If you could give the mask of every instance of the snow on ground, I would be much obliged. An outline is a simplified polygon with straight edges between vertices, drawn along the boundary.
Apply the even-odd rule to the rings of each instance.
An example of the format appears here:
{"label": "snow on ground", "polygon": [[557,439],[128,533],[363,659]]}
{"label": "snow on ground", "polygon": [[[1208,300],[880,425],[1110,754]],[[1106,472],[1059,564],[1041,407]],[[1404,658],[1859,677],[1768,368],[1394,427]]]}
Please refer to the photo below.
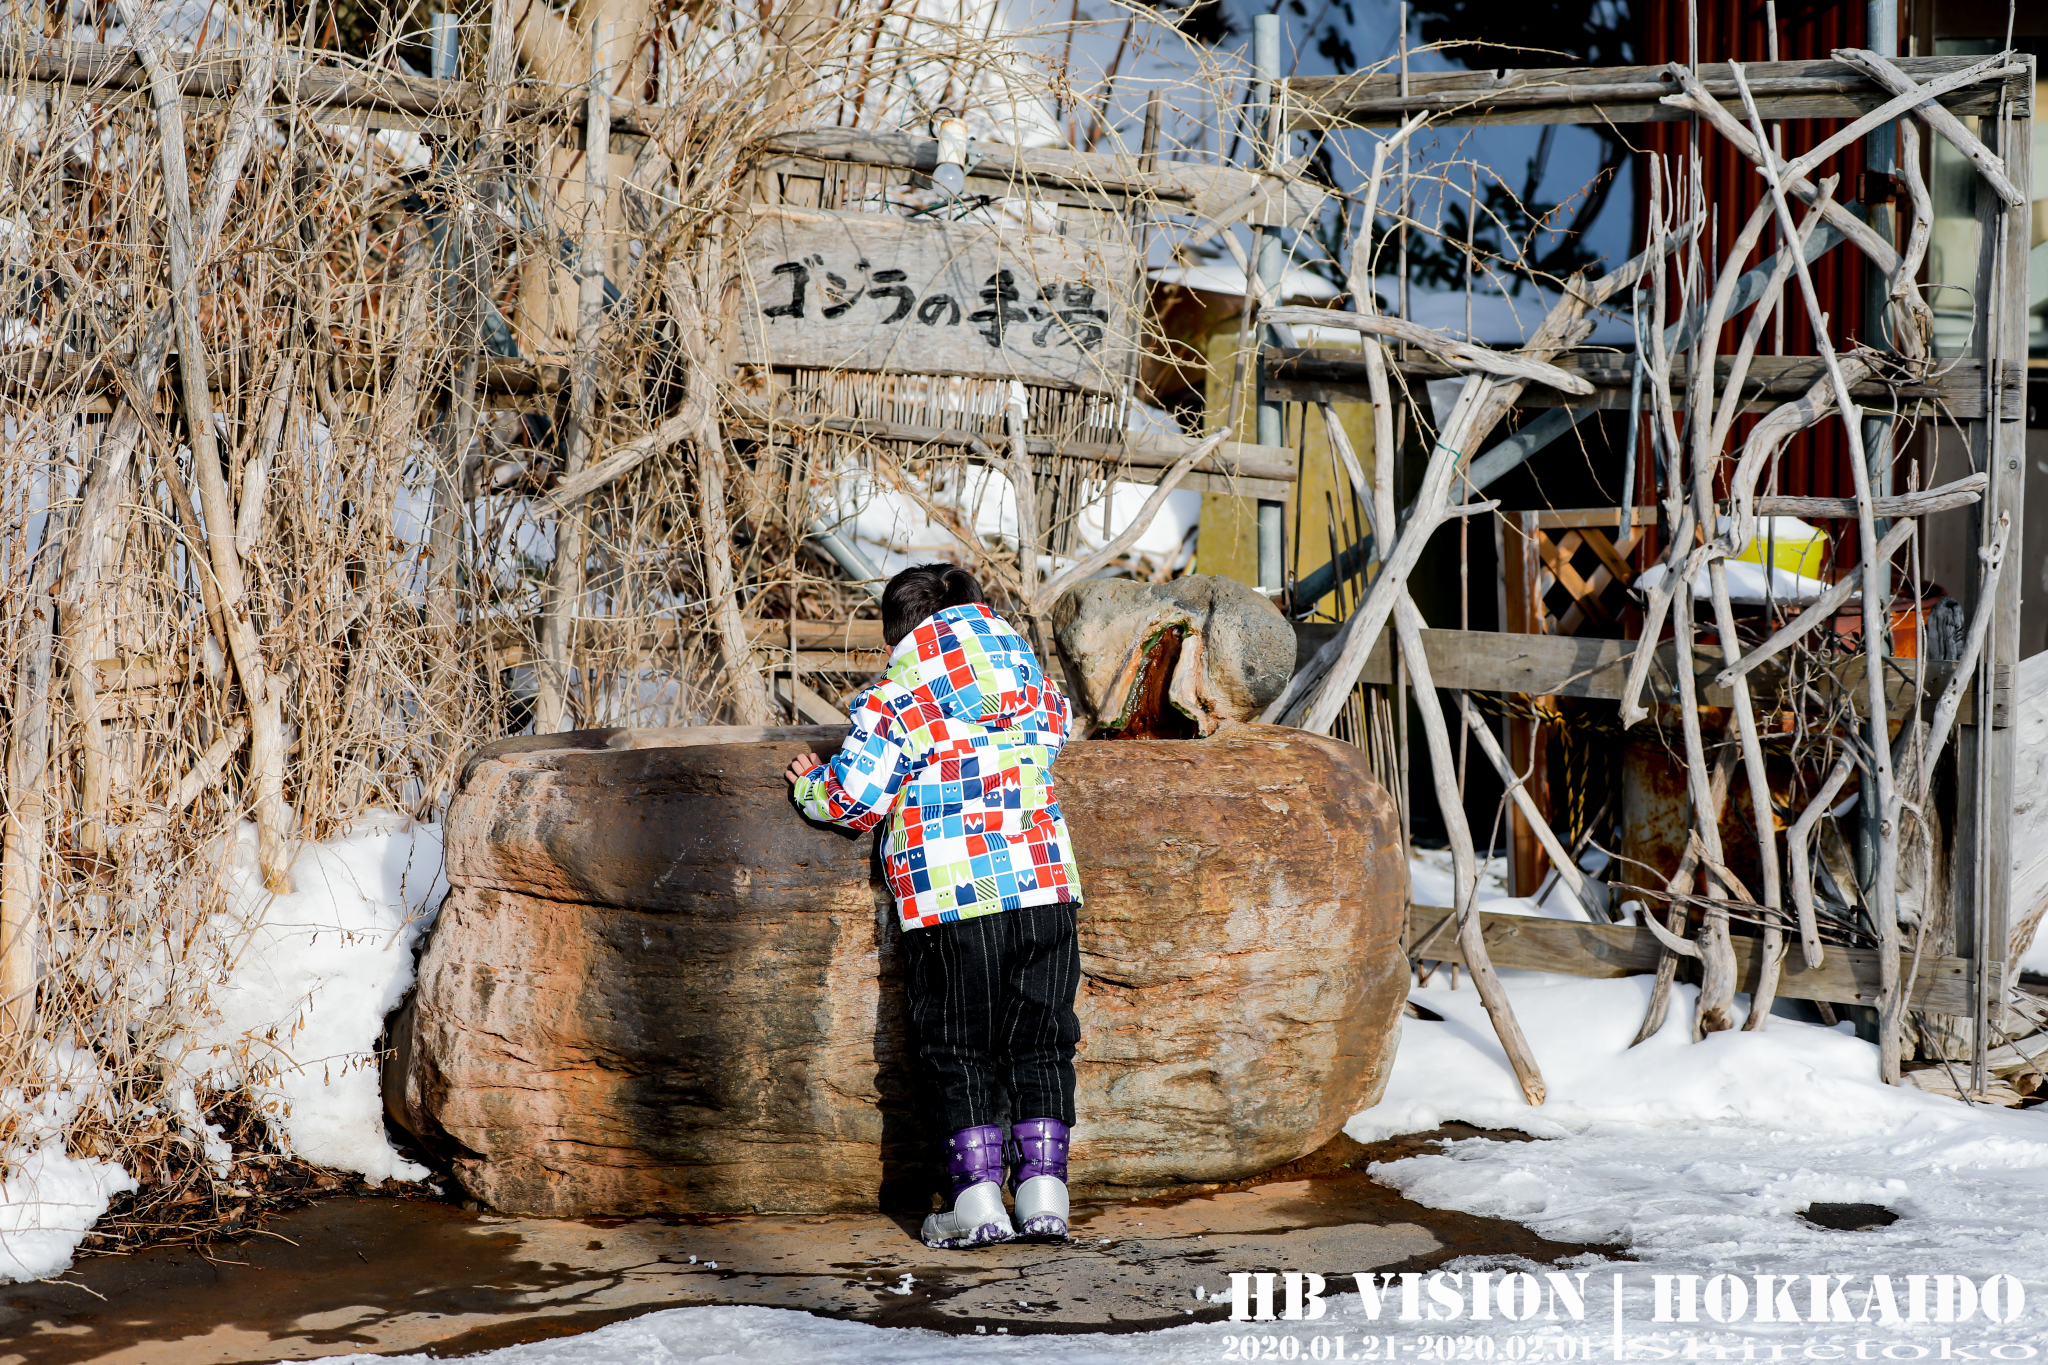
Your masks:
{"label": "snow on ground", "polygon": [[[1555,1240],[1620,1247],[1621,1257],[1584,1256],[1562,1272],[1586,1300],[1580,1323],[1544,1267],[1473,1255],[1416,1282],[1412,1321],[1397,1281],[1370,1316],[1345,1266],[1216,1265],[1214,1272],[1311,1270],[1326,1277],[1327,1313],[1318,1321],[1203,1324],[1134,1335],[950,1335],[823,1320],[784,1310],[734,1307],[670,1309],[579,1336],[488,1353],[490,1365],[640,1365],[644,1362],[1030,1361],[1032,1365],[1280,1359],[1469,1360],[2024,1360],[2048,1348],[2048,1110],[1995,1110],[1878,1083],[1876,1050],[1850,1032],[1773,1017],[1765,1029],[1689,1041],[1694,988],[1678,986],[1663,1030],[1631,1049],[1649,994],[1650,978],[1594,979],[1512,971],[1501,973],[1549,1088],[1543,1108],[1527,1107],[1468,978],[1455,990],[1441,971],[1413,997],[1442,1020],[1404,1019],[1398,1056],[1382,1101],[1352,1118],[1345,1131],[1364,1142],[1459,1122],[1536,1134],[1538,1141],[1469,1140],[1372,1168],[1377,1179],[1429,1206],[1518,1221]],[[1819,1228],[1796,1216],[1814,1202],[1880,1204],[1901,1215],[1891,1226],[1852,1233]],[[1448,881],[1448,857],[1417,852],[1417,899],[1427,901],[1432,876]],[[1486,910],[1531,913],[1531,902],[1488,896]],[[1472,1317],[1474,1280],[1487,1283],[1487,1317]],[[1505,1308],[1503,1291],[1516,1272],[1536,1273]],[[1961,1312],[1995,1276],[2011,1276],[1970,1312]],[[1501,889],[1496,862],[1481,894]],[[1614,1276],[1623,1277],[1618,1322]]]}
{"label": "snow on ground", "polygon": [[[1618,1244],[1644,1264],[1626,1269],[1641,1293],[1625,1312],[1632,1330],[1650,1330],[1650,1274],[1744,1276],[1852,1274],[1848,1300],[1860,1313],[1878,1274],[1892,1275],[1900,1314],[1909,1312],[1907,1275],[2019,1276],[2033,1301],[2020,1322],[1994,1335],[2041,1347],[2048,1281],[2048,1113],[1978,1107],[1878,1082],[1875,1049],[1848,1032],[1773,1017],[1765,1030],[1688,1041],[1694,988],[1678,987],[1663,1031],[1637,1048],[1628,1048],[1648,1001],[1649,977],[1600,980],[1508,971],[1502,973],[1550,1093],[1540,1112],[1525,1106],[1475,994],[1436,980],[1414,996],[1443,1021],[1406,1020],[1394,1073],[1381,1103],[1354,1117],[1345,1130],[1360,1141],[1428,1129],[1449,1120],[1521,1129],[1552,1141],[1507,1143],[1478,1140],[1375,1168],[1377,1178],[1428,1206],[1513,1219],[1555,1239]],[[1822,1230],[1793,1216],[1813,1202],[1881,1204],[1903,1215],[1888,1228],[1851,1233]],[[1797,1340],[1850,1330],[1743,1321],[1742,1335]],[[1911,1323],[1885,1329],[1887,1341],[1962,1336],[1969,1327]],[[1802,1277],[1797,1297],[1803,1315],[1809,1286]]]}
{"label": "snow on ground", "polygon": [[[753,1365],[952,1365],[963,1359],[1015,1362],[1019,1365],[1163,1365],[1224,1360],[1223,1331],[1211,1326],[1193,1326],[1129,1335],[1078,1334],[950,1335],[922,1329],[888,1328],[822,1318],[791,1310],[732,1306],[662,1310],[577,1336],[508,1347],[468,1359],[499,1365]],[[444,1357],[416,1354],[378,1357],[384,1361],[428,1364]],[[362,1357],[336,1355],[310,1365],[355,1365]]]}
{"label": "snow on ground", "polygon": [[414,946],[445,894],[440,828],[388,812],[371,812],[343,836],[301,848],[291,867],[292,893],[268,893],[257,870],[254,827],[245,825],[230,854],[230,910],[245,934],[228,983],[211,995],[216,1016],[181,1061],[187,1074],[248,1072],[258,1078],[274,1124],[298,1157],[372,1178],[423,1179],[429,1171],[401,1157],[386,1137],[375,1050],[387,1014],[397,1006],[414,981]]}
{"label": "snow on ground", "polygon": [[[1315,1338],[1345,1336],[1345,1358],[1446,1360],[2020,1360],[2048,1350],[2048,1114],[1985,1109],[1877,1082],[1875,1050],[1846,1032],[1774,1018],[1767,1029],[1688,1042],[1692,988],[1678,988],[1665,1029],[1637,1049],[1628,1048],[1648,996],[1648,978],[1597,980],[1508,971],[1503,974],[1551,1095],[1540,1112],[1526,1107],[1472,989],[1450,990],[1441,973],[1419,997],[1443,1022],[1408,1019],[1386,1097],[1347,1126],[1361,1140],[1430,1129],[1449,1119],[1536,1133],[1548,1141],[1458,1141],[1442,1152],[1376,1166],[1375,1177],[1427,1205],[1522,1221],[1549,1238],[1623,1246],[1629,1259],[1585,1258],[1567,1265],[1568,1284],[1584,1273],[1585,1322],[1576,1325],[1540,1266],[1472,1256],[1417,1284],[1420,1320],[1404,1321],[1398,1282],[1371,1318],[1343,1267],[1216,1265],[1216,1272],[1310,1270],[1325,1275],[1327,1312],[1319,1321],[1204,1324],[1134,1335],[954,1336],[825,1320],[786,1310],[736,1307],[669,1309],[578,1337],[509,1348],[480,1357],[492,1365],[640,1365],[644,1362],[1030,1361],[1034,1365],[1315,1358]],[[2018,1278],[2021,1296],[2001,1282],[1988,1322],[1983,1305],[1956,1322],[1912,1321],[1916,1291],[1927,1320],[1942,1310],[1941,1276],[1965,1276],[1978,1288],[2000,1274]],[[1825,1231],[1794,1216],[1814,1201],[1883,1204],[1903,1215],[1889,1228],[1858,1232]],[[1504,1276],[1538,1271],[1536,1314],[1509,1318],[1532,1301],[1503,1306]],[[1471,1273],[1488,1275],[1489,1317],[1469,1317]],[[1619,1353],[1612,1310],[1614,1275],[1625,1277]],[[1794,1320],[1756,1322],[1761,1275],[1774,1313]],[[1667,1278],[1666,1321],[1657,1321],[1657,1275]]]}
{"label": "snow on ground", "polygon": [[113,1195],[136,1188],[136,1181],[119,1165],[68,1152],[62,1134],[79,1110],[97,1106],[105,1099],[106,1073],[89,1054],[65,1044],[50,1049],[40,1061],[48,1087],[32,1097],[12,1088],[0,1092],[0,1112],[12,1120],[0,1142],[0,1282],[56,1276],[69,1266],[73,1249],[108,1207]]}
{"label": "snow on ground", "polygon": [[[1593,918],[1572,893],[1560,884],[1552,884],[1539,902],[1535,898],[1509,896],[1506,885],[1507,861],[1503,855],[1482,861],[1478,871],[1478,908],[1484,913],[1514,914],[1587,922]],[[1449,850],[1414,848],[1410,860],[1411,899],[1418,905],[1444,907],[1455,906],[1455,884],[1452,855]],[[1582,865],[1589,874],[1599,872],[1606,864],[1606,855],[1595,850],[1582,857]]]}
{"label": "snow on ground", "polygon": [[[232,951],[224,979],[211,994],[212,1015],[197,1032],[174,1039],[161,1050],[165,1066],[179,1079],[170,1101],[216,1163],[229,1157],[227,1145],[200,1112],[193,1090],[198,1083],[253,1076],[279,1136],[299,1157],[372,1178],[420,1179],[431,1173],[399,1156],[386,1137],[374,1051],[386,1017],[413,983],[415,945],[445,891],[439,827],[373,811],[345,835],[301,848],[292,866],[293,893],[276,896],[264,889],[257,870],[254,827],[245,825],[227,851],[225,927]],[[84,1050],[59,1046],[42,1059],[46,1088],[34,1095],[0,1091],[0,1113],[12,1121],[0,1130],[0,1283],[53,1276],[68,1268],[73,1251],[116,1194],[137,1187],[122,1167],[67,1149],[63,1132],[80,1111],[111,1108],[105,1071]]]}

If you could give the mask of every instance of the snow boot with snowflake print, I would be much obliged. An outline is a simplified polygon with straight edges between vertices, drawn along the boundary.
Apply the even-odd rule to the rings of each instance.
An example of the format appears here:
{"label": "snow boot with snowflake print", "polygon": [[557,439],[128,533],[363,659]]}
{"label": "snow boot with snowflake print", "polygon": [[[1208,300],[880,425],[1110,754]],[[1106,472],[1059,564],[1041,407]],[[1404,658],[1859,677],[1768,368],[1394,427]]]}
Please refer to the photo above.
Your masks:
{"label": "snow boot with snowflake print", "polygon": [[953,1192],[947,1211],[929,1215],[922,1227],[922,1241],[934,1248],[966,1248],[1008,1241],[1016,1235],[1003,1201],[1003,1129],[996,1125],[984,1125],[956,1131],[948,1139],[947,1166]]}
{"label": "snow boot with snowflake print", "polygon": [[1012,1176],[1018,1235],[1034,1239],[1063,1240],[1068,1237],[1069,1196],[1066,1181],[1070,1130],[1064,1122],[1049,1118],[1037,1118],[1014,1124],[1011,1131],[1023,1158]]}

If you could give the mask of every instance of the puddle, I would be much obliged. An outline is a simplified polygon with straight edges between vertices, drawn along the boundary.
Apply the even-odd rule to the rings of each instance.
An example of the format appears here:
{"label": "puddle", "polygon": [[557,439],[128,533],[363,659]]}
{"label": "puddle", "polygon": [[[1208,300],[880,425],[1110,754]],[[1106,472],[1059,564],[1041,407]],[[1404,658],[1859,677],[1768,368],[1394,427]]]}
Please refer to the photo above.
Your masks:
{"label": "puddle", "polygon": [[1842,1231],[1866,1231],[1888,1226],[1897,1221],[1900,1215],[1895,1211],[1882,1205],[1863,1203],[1815,1203],[1800,1211],[1798,1216],[1809,1223],[1826,1229]]}
{"label": "puddle", "polygon": [[761,1304],[874,1323],[953,1332],[1126,1332],[1228,1316],[1228,1304],[1193,1306],[1194,1286],[1227,1284],[1227,1270],[1297,1267],[1340,1275],[1354,1270],[1427,1271],[1463,1255],[1513,1255],[1544,1263],[1603,1249],[1549,1242],[1516,1223],[1426,1209],[1371,1181],[1365,1166],[1434,1148],[1433,1138],[1479,1135],[1456,1128],[1364,1147],[1343,1139],[1254,1183],[1177,1196],[1076,1205],[1072,1245],[1015,1244],[965,1253],[922,1248],[909,1214],[565,1221],[503,1218],[427,1201],[340,1197],[274,1218],[265,1235],[213,1246],[213,1261],[182,1247],[82,1259],[64,1282],[0,1288],[0,1362],[178,1365],[297,1359],[344,1353],[419,1351],[450,1356],[582,1332],[661,1307],[719,1303]]}

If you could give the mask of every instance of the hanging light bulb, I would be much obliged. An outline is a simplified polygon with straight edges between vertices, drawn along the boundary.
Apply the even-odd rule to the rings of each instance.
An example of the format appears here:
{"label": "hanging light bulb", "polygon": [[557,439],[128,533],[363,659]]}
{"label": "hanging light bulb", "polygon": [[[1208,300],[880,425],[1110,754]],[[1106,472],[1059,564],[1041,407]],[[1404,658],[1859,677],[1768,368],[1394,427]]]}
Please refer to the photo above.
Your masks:
{"label": "hanging light bulb", "polygon": [[937,165],[933,174],[934,183],[950,195],[957,197],[965,190],[964,164],[967,158],[970,136],[964,119],[942,108],[934,119],[938,144]]}

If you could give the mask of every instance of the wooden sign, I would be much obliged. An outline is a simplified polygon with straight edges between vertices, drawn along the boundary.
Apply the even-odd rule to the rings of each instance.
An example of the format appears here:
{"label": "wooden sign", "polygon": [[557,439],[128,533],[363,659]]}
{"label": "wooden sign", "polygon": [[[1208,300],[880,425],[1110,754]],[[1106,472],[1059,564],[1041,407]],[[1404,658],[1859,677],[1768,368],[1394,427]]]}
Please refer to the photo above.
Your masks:
{"label": "wooden sign", "polygon": [[939,223],[886,214],[832,213],[776,207],[757,210],[746,244],[750,285],[736,359],[743,364],[1004,378],[1105,392],[1124,388],[1135,343],[1133,262],[1124,244],[957,222]]}

